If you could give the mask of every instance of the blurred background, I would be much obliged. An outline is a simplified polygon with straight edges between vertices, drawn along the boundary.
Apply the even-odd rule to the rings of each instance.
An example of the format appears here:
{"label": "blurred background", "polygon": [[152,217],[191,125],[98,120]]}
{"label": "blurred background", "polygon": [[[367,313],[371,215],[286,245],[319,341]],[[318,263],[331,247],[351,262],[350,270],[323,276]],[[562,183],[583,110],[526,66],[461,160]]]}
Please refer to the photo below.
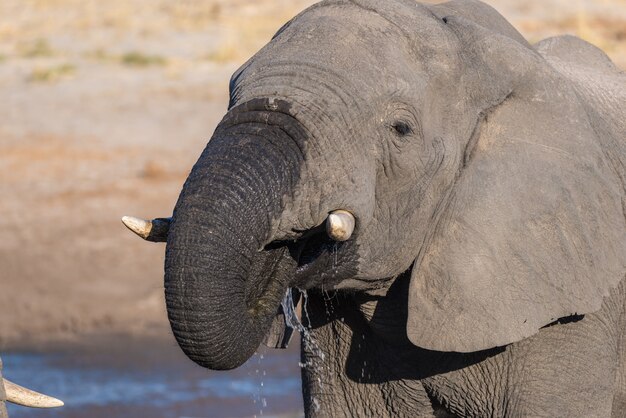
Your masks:
{"label": "blurred background", "polygon": [[[198,417],[301,416],[297,341],[286,352],[260,350],[243,368],[227,373],[210,372],[195,366],[180,353],[169,330],[164,306],[162,278],[164,245],[143,242],[127,231],[118,220],[126,214],[149,218],[170,216],[184,179],[226,110],[229,75],[268,40],[283,23],[310,4],[311,0],[0,0],[0,349],[6,378],[62,398],[67,406],[57,411],[31,411],[13,406],[8,412],[19,417]],[[621,68],[626,68],[626,0],[487,0],[532,42],[561,33],[575,34],[601,47]]]}

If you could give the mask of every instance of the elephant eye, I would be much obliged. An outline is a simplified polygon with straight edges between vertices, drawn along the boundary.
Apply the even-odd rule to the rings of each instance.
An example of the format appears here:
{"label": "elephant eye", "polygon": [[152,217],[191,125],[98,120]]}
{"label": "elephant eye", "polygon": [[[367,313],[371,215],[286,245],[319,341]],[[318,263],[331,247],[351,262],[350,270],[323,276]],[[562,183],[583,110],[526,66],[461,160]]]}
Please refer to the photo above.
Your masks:
{"label": "elephant eye", "polygon": [[410,125],[407,123],[403,121],[395,121],[391,126],[394,131],[400,136],[406,136],[412,133],[412,129]]}

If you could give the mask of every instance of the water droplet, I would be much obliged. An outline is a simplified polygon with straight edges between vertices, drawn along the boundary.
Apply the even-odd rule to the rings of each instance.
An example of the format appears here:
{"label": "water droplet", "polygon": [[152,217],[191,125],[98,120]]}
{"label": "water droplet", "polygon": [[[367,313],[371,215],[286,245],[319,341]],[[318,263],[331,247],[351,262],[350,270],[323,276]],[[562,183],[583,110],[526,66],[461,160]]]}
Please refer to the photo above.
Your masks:
{"label": "water droplet", "polygon": [[[308,309],[308,295],[306,290],[300,290],[302,297],[302,316],[304,321],[299,319],[295,311],[295,307],[293,301],[293,294],[291,289],[288,289],[282,302],[281,302],[285,316],[286,325],[300,332],[306,352],[308,353],[308,358],[306,362],[298,362],[299,368],[314,368],[320,371],[324,366],[325,354],[321,349],[311,332],[312,327]],[[312,401],[315,411],[319,411],[319,401],[313,396]],[[323,383],[318,374],[317,380],[320,392],[323,392]],[[307,324],[305,327],[302,322]]]}

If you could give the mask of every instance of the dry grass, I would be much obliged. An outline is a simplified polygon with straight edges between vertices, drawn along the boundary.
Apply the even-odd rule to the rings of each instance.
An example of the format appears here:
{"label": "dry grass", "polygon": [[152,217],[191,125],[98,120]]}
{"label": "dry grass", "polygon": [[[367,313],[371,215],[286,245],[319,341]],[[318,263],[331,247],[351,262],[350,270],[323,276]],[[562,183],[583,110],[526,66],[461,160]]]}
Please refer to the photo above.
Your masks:
{"label": "dry grass", "polygon": [[130,51],[120,55],[112,54],[101,48],[99,48],[86,52],[81,55],[82,58],[100,63],[115,64],[120,64],[124,66],[138,68],[152,67],[169,66],[172,62],[167,58],[161,55],[149,54],[138,51]]}
{"label": "dry grass", "polygon": [[156,55],[148,55],[140,52],[134,51],[122,55],[120,58],[120,62],[124,65],[132,67],[162,66],[167,64],[167,59],[163,57]]}
{"label": "dry grass", "polygon": [[600,16],[590,16],[579,12],[575,18],[570,18],[570,21],[561,22],[562,26],[575,25],[571,21],[575,19],[576,35],[596,45],[608,53],[619,51],[626,52],[626,20],[617,19]]}
{"label": "dry grass", "polygon": [[120,59],[113,56],[101,48],[97,48],[86,52],[82,54],[83,58],[99,62],[114,62]]}
{"label": "dry grass", "polygon": [[550,32],[555,34],[562,33],[570,33],[597,45],[602,48],[626,42],[626,20],[601,16],[594,16],[583,13],[576,13],[578,14],[568,16],[560,20],[548,22],[536,20],[527,20],[519,22],[518,27],[531,38],[536,33]]}
{"label": "dry grass", "polygon": [[[243,61],[265,44],[281,25],[305,7],[312,4],[313,0],[276,1],[224,0],[181,0],[174,2],[167,0],[111,0],[104,2],[93,0],[5,0],[0,2],[0,43],[10,46],[3,53],[13,51],[20,57],[49,57],[60,52],[53,49],[47,40],[60,36],[70,36],[88,45],[90,35],[97,32],[115,41],[123,39],[132,33],[145,38],[166,37],[172,33],[216,33],[216,42],[193,59],[206,60],[219,64]],[[587,7],[589,0],[573,1],[571,11],[544,19],[522,20],[516,24],[530,40],[537,41],[545,36],[565,32],[573,33],[597,45],[608,52],[616,61],[626,62],[626,20],[610,14],[590,14]],[[123,65],[135,67],[163,66],[173,59],[166,51],[157,55],[144,53],[140,51],[127,53],[122,56],[95,55],[89,58],[99,61],[107,62],[118,60]],[[522,15],[541,7],[540,3],[523,2],[513,6]],[[626,0],[601,0],[601,4],[612,6],[615,10],[626,9]],[[495,7],[511,3],[504,0],[487,0]],[[8,20],[2,16],[12,16]]]}
{"label": "dry grass", "polygon": [[522,20],[516,24],[519,30],[533,43],[537,42],[546,37],[567,33],[577,36],[595,45],[605,51],[614,62],[619,66],[626,69],[626,18],[601,15],[593,15],[579,10],[573,14],[555,21],[531,20]]}
{"label": "dry grass", "polygon": [[284,7],[277,10],[273,8],[259,8],[259,10],[251,10],[247,13],[224,15],[219,21],[225,34],[216,47],[207,54],[204,58],[217,63],[222,63],[245,60],[267,43],[280,27],[299,12],[303,7],[296,4],[288,7]]}
{"label": "dry grass", "polygon": [[206,30],[207,26],[218,21],[221,15],[223,8],[221,4],[213,2],[213,4],[206,4],[197,1],[183,0],[184,1],[169,2],[162,5],[162,10],[166,15],[170,16],[175,29],[180,30]]}
{"label": "dry grass", "polygon": [[[0,5],[0,16],[11,16],[11,19],[0,19],[0,37],[7,39],[11,37],[41,38],[62,33],[71,34],[85,33],[97,29],[104,29],[121,32],[132,31],[149,35],[173,31],[192,31],[207,30],[226,21],[238,20],[241,16],[248,17],[255,16],[265,21],[270,20],[274,27],[283,20],[285,9],[300,10],[313,1],[299,0],[291,2],[281,1],[277,2],[261,1],[256,4],[246,0],[182,0],[174,2],[167,0],[110,0],[106,2],[91,0],[4,0]],[[241,21],[242,26],[250,22]]]}
{"label": "dry grass", "polygon": [[242,54],[242,48],[237,46],[236,41],[230,40],[228,41],[221,42],[217,48],[207,54],[205,57],[208,60],[220,64],[238,61],[241,60]]}
{"label": "dry grass", "polygon": [[39,38],[32,42],[18,45],[18,53],[21,57],[30,58],[50,57],[55,55],[55,51],[51,47],[46,39]]}
{"label": "dry grass", "polygon": [[64,79],[69,78],[76,73],[76,67],[71,64],[66,63],[50,67],[36,67],[31,73],[28,79],[33,82],[55,82]]}
{"label": "dry grass", "polygon": [[[87,42],[93,32],[100,32],[108,38],[123,39],[132,33],[147,39],[162,36],[175,32],[187,33],[204,32],[215,32],[219,39],[215,46],[209,46],[210,50],[197,58],[209,59],[218,63],[244,59],[264,45],[282,24],[313,1],[309,0],[283,1],[274,2],[262,1],[257,4],[244,0],[184,0],[173,2],[166,0],[111,0],[103,3],[92,0],[5,0],[0,3],[0,16],[11,16],[11,20],[0,18],[0,43],[5,42],[21,57],[41,57],[54,55],[57,51],[53,50],[47,40],[62,36],[75,38],[77,43]],[[122,59],[123,63],[134,66],[163,65],[162,60],[138,53],[134,55],[130,54]]]}

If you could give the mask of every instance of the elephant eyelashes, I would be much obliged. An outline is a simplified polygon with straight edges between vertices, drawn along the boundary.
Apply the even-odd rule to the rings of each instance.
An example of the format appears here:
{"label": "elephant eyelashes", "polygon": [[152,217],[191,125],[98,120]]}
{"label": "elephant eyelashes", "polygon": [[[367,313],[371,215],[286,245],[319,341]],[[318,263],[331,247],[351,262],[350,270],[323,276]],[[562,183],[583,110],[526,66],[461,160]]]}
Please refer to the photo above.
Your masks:
{"label": "elephant eyelashes", "polygon": [[407,123],[402,121],[398,121],[394,123],[393,123],[391,127],[399,136],[406,136],[411,134],[412,130],[411,126]]}

